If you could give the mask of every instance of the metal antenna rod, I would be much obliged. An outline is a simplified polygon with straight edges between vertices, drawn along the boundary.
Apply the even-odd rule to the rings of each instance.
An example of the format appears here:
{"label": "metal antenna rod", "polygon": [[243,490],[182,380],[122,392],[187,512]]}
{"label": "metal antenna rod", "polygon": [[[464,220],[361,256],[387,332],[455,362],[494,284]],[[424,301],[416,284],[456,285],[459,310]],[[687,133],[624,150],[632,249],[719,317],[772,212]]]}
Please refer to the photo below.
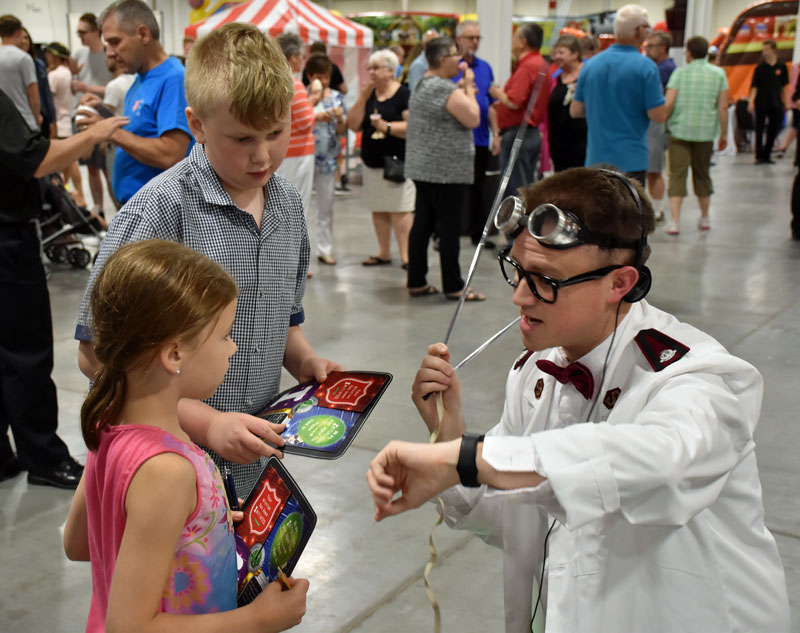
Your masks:
{"label": "metal antenna rod", "polygon": [[[528,101],[523,121],[519,127],[513,143],[508,163],[504,172],[482,234],[472,259],[464,287],[448,327],[444,342],[448,344],[456,322],[460,314],[473,275],[481,252],[484,246],[489,231],[509,181],[520,150],[528,122],[546,77],[545,73],[540,72]],[[555,21],[551,37],[548,42],[551,46],[556,42],[565,23],[572,4],[572,0],[562,0],[557,10],[558,17]]]}
{"label": "metal antenna rod", "polygon": [[523,122],[519,127],[513,143],[508,163],[505,169],[497,192],[479,242],[474,253],[463,289],[460,296],[454,313],[451,319],[444,342],[447,345],[463,305],[472,278],[474,273],[489,230],[511,176],[514,167],[528,126],[528,121],[535,105],[546,77],[545,73],[539,71],[537,79],[528,101]]}

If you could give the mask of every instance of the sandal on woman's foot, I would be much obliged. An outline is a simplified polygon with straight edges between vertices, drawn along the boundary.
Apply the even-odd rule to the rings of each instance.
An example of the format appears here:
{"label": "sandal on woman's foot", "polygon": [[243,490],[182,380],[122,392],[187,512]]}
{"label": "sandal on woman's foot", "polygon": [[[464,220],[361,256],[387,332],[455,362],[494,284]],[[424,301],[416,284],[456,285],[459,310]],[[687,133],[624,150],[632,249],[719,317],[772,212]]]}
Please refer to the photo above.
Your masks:
{"label": "sandal on woman's foot", "polygon": [[440,291],[437,288],[431,285],[427,285],[417,288],[409,288],[408,290],[410,297],[416,297],[432,295],[436,294]]}
{"label": "sandal on woman's foot", "polygon": [[461,299],[462,292],[466,292],[466,296],[464,297],[464,301],[484,301],[487,296],[470,288],[465,291],[461,291],[454,293],[448,293],[445,295],[447,299],[457,301]]}
{"label": "sandal on woman's foot", "polygon": [[331,266],[337,264],[336,260],[333,256],[329,255],[319,255],[317,259],[321,263]]}
{"label": "sandal on woman's foot", "polygon": [[376,256],[369,256],[366,260],[362,261],[362,266],[371,266],[391,264],[391,259],[383,259]]}

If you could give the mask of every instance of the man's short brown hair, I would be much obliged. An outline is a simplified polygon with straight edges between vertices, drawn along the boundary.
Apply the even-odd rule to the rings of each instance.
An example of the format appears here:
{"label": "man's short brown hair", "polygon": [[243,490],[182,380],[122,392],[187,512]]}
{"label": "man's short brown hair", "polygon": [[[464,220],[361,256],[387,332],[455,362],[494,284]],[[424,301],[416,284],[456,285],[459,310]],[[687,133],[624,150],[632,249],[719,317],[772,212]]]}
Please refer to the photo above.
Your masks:
{"label": "man's short brown hair", "polygon": [[196,42],[186,60],[185,86],[187,102],[199,116],[206,116],[219,106],[225,106],[239,122],[258,130],[264,130],[289,116],[290,108],[294,93],[294,81],[286,59],[276,41],[253,25],[242,23],[228,23],[210,33]]}
{"label": "man's short brown hair", "polygon": [[707,40],[701,36],[695,36],[686,41],[686,49],[694,60],[704,59],[708,55],[709,44]]}
{"label": "man's short brown hair", "polygon": [[22,29],[22,22],[15,16],[7,14],[0,16],[0,37],[6,38],[12,36]]}
{"label": "man's short brown hair", "polygon": [[100,29],[98,24],[97,17],[94,13],[89,12],[81,15],[78,22],[84,22],[90,26],[92,31],[99,31]]}
{"label": "man's short brown hair", "polygon": [[[655,229],[655,218],[652,206],[640,185],[633,179],[627,179],[637,192],[641,203],[641,213],[627,186],[617,177],[602,169],[579,167],[562,171],[522,189],[521,193],[528,211],[544,203],[550,203],[577,216],[586,228],[598,237],[612,239],[618,242],[634,244]],[[651,249],[647,245],[643,252],[642,262],[646,261]],[[628,261],[633,262],[634,256],[632,251]]]}

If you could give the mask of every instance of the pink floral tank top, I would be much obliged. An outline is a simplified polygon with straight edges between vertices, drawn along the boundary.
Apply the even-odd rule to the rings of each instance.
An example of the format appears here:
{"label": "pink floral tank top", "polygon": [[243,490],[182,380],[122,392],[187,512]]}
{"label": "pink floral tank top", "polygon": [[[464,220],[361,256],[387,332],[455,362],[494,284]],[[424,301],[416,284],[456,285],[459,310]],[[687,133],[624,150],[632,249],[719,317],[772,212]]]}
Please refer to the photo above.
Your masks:
{"label": "pink floral tank top", "polygon": [[102,433],[98,450],[88,454],[85,475],[86,496],[93,589],[87,632],[104,632],[108,602],[108,595],[126,520],[125,500],[129,484],[141,464],[155,455],[170,452],[184,456],[194,466],[197,482],[197,506],[187,521],[173,555],[170,574],[162,595],[161,611],[166,613],[199,614],[230,610],[236,608],[237,572],[235,541],[229,518],[229,510],[222,480],[217,467],[205,452],[159,428],[145,425],[122,425],[109,427]]}

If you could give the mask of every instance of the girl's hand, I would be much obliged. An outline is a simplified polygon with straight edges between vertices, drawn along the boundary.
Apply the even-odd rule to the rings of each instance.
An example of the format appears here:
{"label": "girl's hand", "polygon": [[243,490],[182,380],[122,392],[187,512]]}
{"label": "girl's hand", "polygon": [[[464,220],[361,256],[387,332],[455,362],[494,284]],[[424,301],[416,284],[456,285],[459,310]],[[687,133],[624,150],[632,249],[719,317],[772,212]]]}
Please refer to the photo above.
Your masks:
{"label": "girl's hand", "polygon": [[268,633],[275,633],[286,630],[300,623],[306,611],[306,599],[309,583],[307,579],[296,579],[288,578],[291,588],[284,591],[280,582],[276,580],[268,585],[247,608],[251,608],[257,613],[256,617],[263,623],[263,632]]}

